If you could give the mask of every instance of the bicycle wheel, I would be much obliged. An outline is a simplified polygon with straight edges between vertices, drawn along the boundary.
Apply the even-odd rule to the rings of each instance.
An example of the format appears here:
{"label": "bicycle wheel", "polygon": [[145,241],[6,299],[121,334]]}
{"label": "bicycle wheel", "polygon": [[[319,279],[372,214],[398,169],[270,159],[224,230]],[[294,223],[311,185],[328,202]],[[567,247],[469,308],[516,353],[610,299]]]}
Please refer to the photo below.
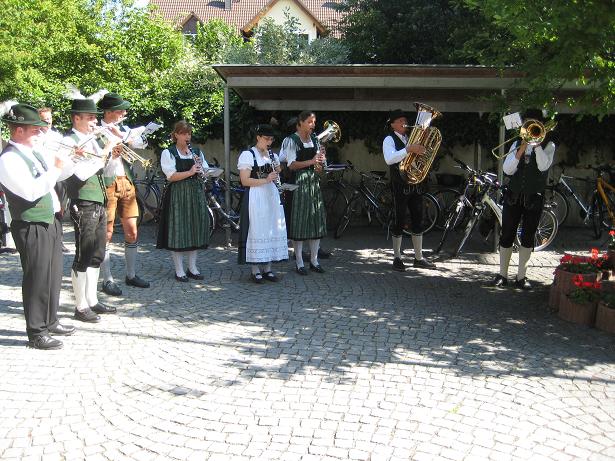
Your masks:
{"label": "bicycle wheel", "polygon": [[448,212],[445,222],[442,235],[438,245],[434,251],[436,253],[440,252],[448,236],[459,224],[459,223],[463,218],[464,213],[465,215],[465,207],[462,199],[458,199],[454,204],[454,208]]}
{"label": "bicycle wheel", "polygon": [[344,212],[340,218],[337,226],[335,229],[334,236],[336,239],[341,237],[347,227],[354,212],[354,205],[357,201],[357,199],[352,199],[345,208]]}
{"label": "bicycle wheel", "polygon": [[389,225],[390,220],[393,208],[393,201],[391,189],[388,183],[379,182],[374,189],[374,196],[378,205],[378,208],[374,210],[376,219],[377,219],[381,226],[385,227]]}
{"label": "bicycle wheel", "polygon": [[465,227],[464,234],[453,255],[454,257],[458,255],[474,230],[478,222],[483,210],[481,210],[472,216],[469,220]]}
{"label": "bicycle wheel", "polygon": [[[554,239],[558,231],[559,225],[555,213],[548,209],[543,209],[534,238],[534,250],[537,251],[544,249],[550,245]],[[515,245],[518,247],[522,246],[520,241],[523,223],[520,223],[515,238]]]}
{"label": "bicycle wheel", "polygon": [[429,193],[422,194],[423,206],[423,220],[422,224],[423,234],[426,234],[431,231],[434,227],[440,215],[440,207],[435,197]]}
{"label": "bicycle wheel", "polygon": [[326,184],[326,185],[321,189],[327,217],[327,230],[336,230],[339,223],[345,211],[349,201],[340,185],[335,183]]}
{"label": "bicycle wheel", "polygon": [[211,239],[215,230],[217,225],[217,221],[216,216],[212,209],[208,206],[207,208],[210,220],[210,231],[209,235],[210,239]]}
{"label": "bicycle wheel", "polygon": [[545,191],[545,201],[551,203],[553,208],[552,210],[556,216],[559,226],[563,225],[567,218],[569,213],[569,204],[568,200],[564,194],[555,186],[549,186]]}
{"label": "bicycle wheel", "polygon": [[600,196],[596,190],[592,198],[590,210],[591,210],[591,221],[593,233],[595,240],[601,238],[604,219],[605,211],[605,207]]}
{"label": "bicycle wheel", "polygon": [[135,187],[137,198],[141,201],[143,212],[141,220],[145,222],[151,221],[158,222],[161,204],[161,194],[157,185],[144,181],[135,181]]}
{"label": "bicycle wheel", "polygon": [[457,199],[460,194],[458,190],[451,188],[443,188],[436,191],[432,194],[439,204],[441,213],[435,225],[436,229],[444,230],[447,219],[452,211],[456,208]]}

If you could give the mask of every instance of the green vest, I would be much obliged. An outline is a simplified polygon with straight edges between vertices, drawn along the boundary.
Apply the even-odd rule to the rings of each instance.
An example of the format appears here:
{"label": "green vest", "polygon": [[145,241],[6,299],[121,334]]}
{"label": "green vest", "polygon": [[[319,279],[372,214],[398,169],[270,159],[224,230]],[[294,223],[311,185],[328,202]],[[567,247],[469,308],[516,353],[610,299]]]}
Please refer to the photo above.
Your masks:
{"label": "green vest", "polygon": [[[9,210],[13,220],[20,221],[45,223],[49,224],[53,222],[55,218],[55,214],[53,208],[53,200],[50,192],[31,202],[11,192],[8,188],[4,187],[4,191],[8,200]],[[42,174],[37,169],[32,161],[21,152],[9,143],[0,155],[2,155],[7,152],[13,152],[20,156],[27,165],[34,179],[38,177]],[[46,172],[48,169],[47,165],[39,154],[32,152],[42,165]]]}
{"label": "green vest", "polygon": [[[106,190],[102,175],[102,172],[89,177],[78,190],[76,195],[70,196],[71,199],[77,199],[106,204]],[[69,135],[75,142],[79,143],[79,137],[74,132]]]}
{"label": "green vest", "polygon": [[525,158],[522,157],[518,165],[517,170],[511,177],[508,187],[511,192],[528,194],[543,193],[546,186],[548,171],[541,171],[538,169],[535,151],[530,157],[529,163],[525,163]]}

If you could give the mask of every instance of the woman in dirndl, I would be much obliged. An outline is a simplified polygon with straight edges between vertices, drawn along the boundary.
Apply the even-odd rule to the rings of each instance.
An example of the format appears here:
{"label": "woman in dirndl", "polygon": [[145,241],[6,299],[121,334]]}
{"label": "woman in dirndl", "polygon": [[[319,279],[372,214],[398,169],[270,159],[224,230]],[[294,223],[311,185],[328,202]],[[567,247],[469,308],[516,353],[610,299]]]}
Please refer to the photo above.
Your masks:
{"label": "woman in dirndl", "polygon": [[[157,248],[171,250],[175,269],[175,280],[182,282],[188,282],[189,278],[199,280],[205,278],[200,273],[197,267],[197,250],[207,248],[210,234],[210,222],[203,184],[200,174],[203,168],[208,167],[202,152],[197,148],[191,148],[190,144],[192,128],[186,121],[179,121],[175,125],[171,135],[175,144],[161,152],[161,168],[167,179],[158,231]],[[186,252],[188,257],[188,271],[184,269],[183,256]]]}
{"label": "woman in dirndl", "polygon": [[325,153],[317,138],[313,133],[316,121],[315,113],[308,111],[299,113],[295,132],[283,140],[281,152],[286,156],[288,168],[295,173],[295,184],[299,186],[293,193],[293,202],[290,214],[290,233],[289,238],[293,240],[293,244],[296,263],[296,271],[301,275],[309,275],[304,266],[302,253],[304,240],[308,242],[310,251],[310,270],[319,273],[325,273],[318,260],[318,251],[320,244],[320,239],[326,235],[326,214],[320,186],[320,180],[316,170],[321,170],[325,160]]}
{"label": "woman in dirndl", "polygon": [[280,169],[278,156],[271,151],[270,147],[274,139],[273,127],[267,124],[261,124],[256,127],[256,145],[240,154],[238,161],[238,168],[242,185],[246,188],[241,208],[238,262],[242,264],[250,264],[252,272],[251,277],[254,282],[260,284],[266,280],[275,282],[279,280],[272,270],[272,262],[277,262],[288,259],[287,233],[283,207],[281,203],[280,191],[275,184],[279,184],[278,174]]}

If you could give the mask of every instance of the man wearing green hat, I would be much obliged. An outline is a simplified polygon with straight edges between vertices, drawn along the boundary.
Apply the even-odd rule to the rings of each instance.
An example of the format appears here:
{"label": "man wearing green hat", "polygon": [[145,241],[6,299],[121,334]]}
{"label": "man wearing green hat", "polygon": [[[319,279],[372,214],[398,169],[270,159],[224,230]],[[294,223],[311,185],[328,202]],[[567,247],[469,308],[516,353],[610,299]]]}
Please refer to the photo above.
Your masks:
{"label": "man wearing green hat", "polygon": [[84,152],[86,159],[80,161],[75,168],[75,174],[66,181],[68,194],[71,200],[70,213],[74,224],[76,251],[71,273],[76,305],[75,319],[85,322],[98,322],[101,318],[96,314],[115,313],[117,309],[99,302],[97,294],[97,285],[101,263],[104,257],[106,242],[106,191],[102,173],[104,162],[117,142],[116,140],[104,140],[92,134],[97,124],[96,116],[99,112],[94,101],[86,98],[73,100],[71,108],[72,131],[62,140],[65,145],[73,146],[80,152]]}
{"label": "man wearing green hat", "polygon": [[[124,233],[125,266],[126,270],[125,283],[130,286],[142,288],[147,288],[151,285],[136,274],[136,261],[138,248],[137,241],[137,220],[139,212],[136,197],[133,174],[129,163],[115,152],[104,169],[105,184],[107,188],[107,242],[111,242],[116,214],[120,217]],[[142,149],[147,146],[147,142],[139,133],[139,129],[131,130],[122,123],[131,104],[116,93],[108,93],[99,101],[98,106],[103,112],[102,126],[106,127],[126,144],[135,149]],[[109,295],[118,296],[123,293],[114,280],[111,273],[109,252],[108,247],[101,267],[103,277],[102,290]]]}
{"label": "man wearing green hat", "polygon": [[42,126],[47,126],[34,107],[24,104],[14,104],[1,120],[9,126],[10,141],[0,154],[0,183],[6,195],[12,217],[11,230],[20,258],[23,272],[22,293],[29,347],[45,350],[62,348],[63,343],[49,335],[71,335],[75,327],[59,324],[57,316],[62,275],[62,225],[56,215],[60,210],[60,204],[54,188],[57,181],[70,174],[72,162],[55,155],[45,155],[34,148]]}

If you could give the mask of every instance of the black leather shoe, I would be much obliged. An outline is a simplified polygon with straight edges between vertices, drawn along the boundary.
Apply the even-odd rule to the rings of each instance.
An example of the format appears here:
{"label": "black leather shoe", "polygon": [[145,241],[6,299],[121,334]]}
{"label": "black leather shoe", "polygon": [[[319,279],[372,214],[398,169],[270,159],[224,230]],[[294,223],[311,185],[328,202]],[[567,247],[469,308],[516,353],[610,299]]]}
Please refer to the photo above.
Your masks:
{"label": "black leather shoe", "polygon": [[508,279],[499,274],[497,274],[493,282],[492,281],[493,286],[497,287],[498,288],[502,288],[507,287],[508,283]]}
{"label": "black leather shoe", "polygon": [[403,272],[407,269],[406,268],[403,262],[400,258],[396,257],[393,262],[393,270],[401,272]]}
{"label": "black leather shoe", "polygon": [[92,323],[96,323],[100,321],[100,316],[98,315],[93,311],[89,308],[84,311],[75,310],[74,318],[77,320],[84,322]]}
{"label": "black leather shoe", "polygon": [[532,286],[530,282],[528,281],[527,277],[525,277],[520,280],[515,280],[514,284],[515,288],[521,289],[524,290],[531,290]]}
{"label": "black leather shoe", "polygon": [[109,314],[116,313],[117,309],[113,306],[109,306],[99,302],[95,305],[90,307],[91,310],[98,314]]}
{"label": "black leather shoe", "polygon": [[43,350],[53,350],[60,349],[64,346],[62,342],[46,334],[38,336],[28,341],[28,347],[31,348]]}
{"label": "black leather shoe", "polygon": [[204,280],[204,276],[201,274],[195,274],[188,270],[186,274],[188,278],[190,278],[196,280]]}
{"label": "black leather shoe", "polygon": [[271,271],[270,271],[263,274],[263,278],[266,280],[273,282],[278,282],[279,280],[279,278]]}
{"label": "black leather shoe", "polygon": [[413,267],[417,268],[430,269],[436,269],[436,265],[433,263],[424,258],[420,260],[414,259],[413,266]]}
{"label": "black leather shoe", "polygon": [[296,270],[297,273],[304,276],[307,276],[308,274],[307,269],[306,271],[305,267],[297,267]]}
{"label": "black leather shoe", "polygon": [[175,279],[180,282],[188,282],[189,280],[187,276],[186,275],[182,276],[175,275]]}
{"label": "black leather shoe", "polygon": [[72,335],[75,331],[75,327],[73,326],[68,326],[57,323],[57,325],[53,327],[48,327],[48,332],[52,335],[56,336],[57,335],[62,335],[67,336]]}
{"label": "black leather shoe", "polygon": [[140,278],[139,276],[135,275],[135,277],[131,278],[126,277],[125,280],[126,285],[132,286],[140,288],[148,288],[150,287],[150,283]]}
{"label": "black leather shoe", "polygon": [[120,296],[122,295],[122,291],[117,284],[113,281],[108,280],[110,281],[104,281],[102,284],[102,291],[107,294],[111,296]]}
{"label": "black leather shoe", "polygon": [[263,274],[257,273],[259,274],[251,274],[251,278],[254,283],[259,284],[263,284],[265,281],[262,275]]}
{"label": "black leather shoe", "polygon": [[311,271],[319,273],[325,273],[325,271],[321,266],[320,264],[314,265],[311,262],[309,266]]}

